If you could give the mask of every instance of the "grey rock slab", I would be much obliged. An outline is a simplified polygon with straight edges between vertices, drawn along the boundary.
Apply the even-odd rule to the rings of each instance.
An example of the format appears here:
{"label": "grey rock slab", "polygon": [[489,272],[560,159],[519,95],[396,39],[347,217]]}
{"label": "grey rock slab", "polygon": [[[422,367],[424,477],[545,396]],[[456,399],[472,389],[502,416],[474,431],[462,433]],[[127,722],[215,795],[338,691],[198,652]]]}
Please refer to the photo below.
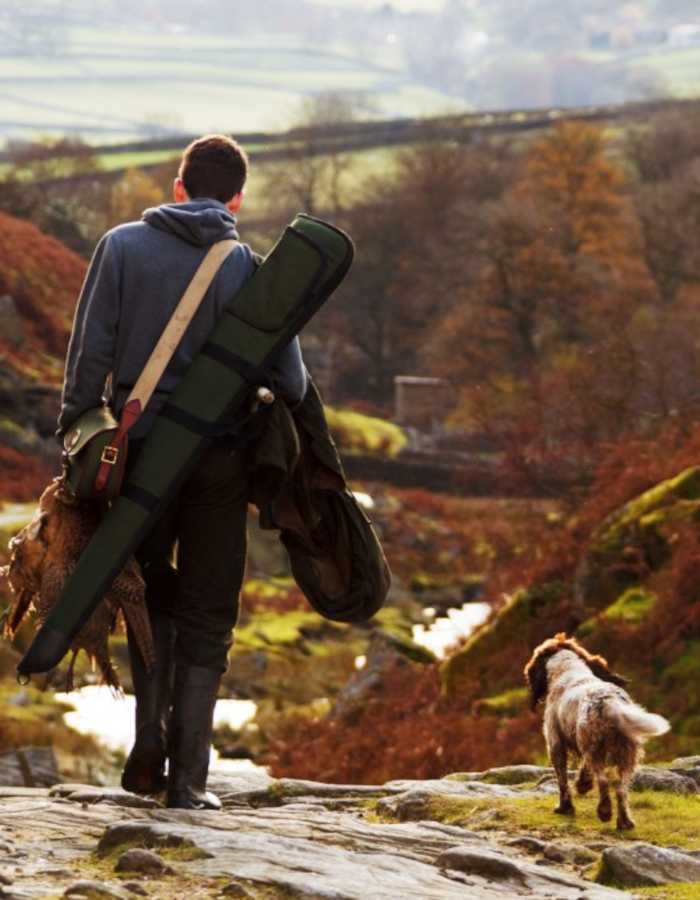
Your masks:
{"label": "grey rock slab", "polygon": [[43,884],[35,882],[31,885],[14,885],[8,888],[4,888],[0,894],[1,900],[45,900],[62,897],[62,893],[58,893],[52,892],[52,887],[48,884]]}
{"label": "grey rock slab", "polygon": [[199,849],[204,857],[187,862],[188,872],[211,878],[228,877],[255,885],[273,885],[304,897],[335,898],[339,900],[425,900],[432,897],[442,900],[494,900],[506,897],[532,896],[565,900],[611,900],[630,895],[531,865],[514,852],[509,855],[480,839],[464,838],[462,830],[428,827],[423,823],[376,825],[339,813],[313,811],[311,819],[297,825],[298,810],[291,815],[288,809],[270,809],[250,813],[228,812],[218,816],[169,811],[170,820],[161,822],[146,820],[111,826],[97,847],[103,853],[130,843],[155,847],[186,845]]}
{"label": "grey rock slab", "polygon": [[532,864],[509,858],[497,852],[481,848],[457,847],[442,854],[436,861],[436,865],[445,873],[458,872],[471,877],[482,877],[495,886],[499,884],[502,896],[510,897],[525,896],[545,900],[549,898],[579,900],[603,900],[612,897],[620,897],[620,892],[598,894],[600,887],[586,884],[579,879]]}
{"label": "grey rock slab", "polygon": [[158,800],[152,797],[135,795],[120,788],[109,788],[67,783],[53,786],[49,792],[49,796],[63,798],[76,803],[92,804],[105,803],[123,807],[139,809],[158,808],[163,806]]}
{"label": "grey rock slab", "polygon": [[480,773],[455,773],[449,776],[444,780],[477,781],[483,781],[503,785],[515,785],[555,777],[553,768],[533,765],[519,765],[512,766],[495,767]]}
{"label": "grey rock slab", "polygon": [[262,773],[250,773],[245,776],[225,774],[214,771],[208,782],[209,788],[217,794],[225,807],[244,804],[256,807],[265,806],[277,806],[295,802],[305,797],[317,804],[330,803],[347,805],[398,793],[406,789],[404,785],[342,785],[290,779],[274,779]]}
{"label": "grey rock slab", "polygon": [[[113,854],[112,865],[132,848],[160,853],[164,847],[190,846],[195,852],[179,855],[176,869],[196,878],[213,877],[223,884],[239,885],[253,896],[266,890],[298,896],[342,900],[503,900],[525,896],[558,900],[629,900],[630,895],[581,880],[568,880],[550,867],[535,869],[520,849],[502,848],[463,829],[432,821],[377,823],[363,818],[360,808],[353,812],[318,806],[319,791],[313,783],[286,782],[271,792],[266,805],[256,809],[248,804],[220,812],[127,807],[108,802],[118,789],[92,789],[88,786],[64,786],[52,796],[44,790],[26,790],[0,796],[0,821],[5,847],[0,849],[0,867],[12,884],[1,887],[0,897],[28,900],[54,900],[72,889],[77,897],[88,886],[116,898],[127,887],[117,881],[79,882],[80,865],[91,858],[97,847]],[[356,794],[361,804],[365,792],[351,785],[327,791],[329,804]],[[427,784],[434,790],[470,796],[464,785],[442,781]],[[272,788],[273,779],[238,780],[242,791]],[[171,896],[172,884],[158,885],[154,874],[146,884],[153,896]],[[405,782],[400,790],[417,791],[419,782]],[[279,792],[287,795],[291,802],[280,805]],[[486,859],[481,868],[474,862],[482,856]]]}
{"label": "grey rock slab", "polygon": [[685,883],[700,882],[700,860],[690,854],[649,844],[641,843],[629,847],[609,848],[603,851],[603,877],[605,881],[611,881],[632,887],[651,886],[658,886],[676,882]]}
{"label": "grey rock slab", "polygon": [[145,874],[173,874],[174,870],[166,862],[162,857],[152,851],[136,848],[123,852],[119,858],[115,866],[115,871],[120,872],[129,872]]}
{"label": "grey rock slab", "polygon": [[[121,808],[110,804],[91,804],[75,803],[59,798],[51,798],[43,792],[37,791],[34,796],[26,795],[0,798],[0,827],[7,844],[7,850],[0,849],[0,865],[14,877],[18,888],[24,889],[27,880],[46,881],[44,874],[48,866],[56,869],[72,867],[75,863],[94,851],[97,842],[109,825],[118,822],[128,821],[130,817],[143,816],[145,811]],[[65,882],[65,877],[53,876],[55,882]]]}
{"label": "grey rock slab", "polygon": [[588,865],[594,862],[599,858],[599,854],[584,845],[569,841],[552,841],[543,846],[542,855],[545,860],[562,863],[568,863],[574,865]]}
{"label": "grey rock slab", "polygon": [[146,897],[149,896],[149,892],[142,885],[137,882],[123,882],[123,889],[129,892],[129,894],[133,894]]}
{"label": "grey rock slab", "polygon": [[526,789],[500,784],[493,784],[477,781],[445,780],[417,782],[402,792],[379,801],[377,808],[380,813],[391,815],[401,820],[414,819],[420,817],[422,809],[429,803],[437,798],[453,799],[466,801],[474,797],[515,798],[542,796],[551,793],[552,788],[547,785]]}
{"label": "grey rock slab", "polygon": [[[97,847],[100,853],[112,852],[113,848],[132,845],[155,847],[193,843],[204,853],[215,857],[220,846],[224,850],[228,847],[231,832],[255,834],[264,838],[271,837],[312,842],[317,846],[339,846],[363,853],[382,852],[390,854],[395,853],[423,862],[432,862],[438,854],[467,838],[483,844],[483,839],[461,829],[432,822],[389,824],[369,823],[359,815],[333,812],[313,807],[283,807],[251,811],[199,812],[163,810],[148,819],[126,823],[120,823],[108,828]],[[195,831],[196,842],[189,836],[187,829],[206,828],[206,840],[201,840],[201,832]]]}
{"label": "grey rock slab", "polygon": [[528,835],[505,840],[506,846],[513,847],[524,851],[531,855],[538,854],[542,854],[547,844],[543,841]]}
{"label": "grey rock slab", "polygon": [[18,786],[0,785],[0,801],[5,798],[14,799],[20,797],[25,797],[33,799],[40,797],[50,797],[50,788],[34,788],[26,786]]}
{"label": "grey rock slab", "polygon": [[69,898],[74,898],[74,900],[129,900],[129,894],[125,891],[113,885],[100,882],[88,881],[79,881],[67,888],[62,896]]}
{"label": "grey rock slab", "polygon": [[221,895],[226,898],[233,898],[233,900],[255,900],[252,894],[247,891],[244,887],[236,882],[232,882],[229,884],[224,886],[221,890]]}
{"label": "grey rock slab", "polygon": [[674,771],[670,769],[644,767],[634,775],[631,785],[634,790],[642,790],[661,791],[683,795],[696,794],[700,792],[697,782],[690,769],[687,774],[681,770]]}
{"label": "grey rock slab", "polygon": [[674,759],[671,763],[671,767],[693,768],[700,767],[700,754],[688,757],[682,757]]}

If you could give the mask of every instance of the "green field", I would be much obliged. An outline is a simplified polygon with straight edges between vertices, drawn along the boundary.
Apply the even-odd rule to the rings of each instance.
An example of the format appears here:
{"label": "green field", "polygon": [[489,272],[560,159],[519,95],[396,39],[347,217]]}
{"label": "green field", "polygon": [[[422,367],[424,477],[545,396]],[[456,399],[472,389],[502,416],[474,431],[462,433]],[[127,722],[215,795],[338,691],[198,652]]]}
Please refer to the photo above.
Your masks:
{"label": "green field", "polygon": [[[11,31],[11,17],[0,9],[0,146],[7,140],[70,136],[101,145],[222,131],[238,134],[283,132],[297,121],[301,98],[333,91],[345,96],[360,118],[386,120],[471,112],[479,98],[441,92],[412,79],[400,53],[386,45],[374,44],[361,48],[338,42],[314,50],[293,33],[244,38],[189,33],[173,28],[63,25],[17,50],[15,44],[2,42]],[[656,72],[669,97],[700,97],[700,46],[681,48],[639,48],[633,52],[577,51],[575,58],[598,65],[602,72],[624,69],[630,77],[637,71]],[[513,78],[540,70],[552,96],[558,75],[553,58],[541,52],[512,54]],[[493,57],[486,57],[472,65],[473,83],[485,85],[493,74]],[[537,94],[541,107],[548,108],[546,90]]]}
{"label": "green field", "polygon": [[644,59],[644,64],[658,70],[666,80],[669,92],[672,96],[680,98],[690,98],[700,96],[700,46],[685,48],[651,54]]}
{"label": "green field", "polygon": [[655,70],[663,81],[668,97],[678,99],[686,99],[700,96],[700,45],[674,48],[666,47],[649,47],[646,52],[626,53],[617,53],[610,51],[589,51],[580,53],[578,58],[604,67],[623,66],[628,76],[636,70]]}
{"label": "green field", "polygon": [[235,133],[284,130],[292,123],[301,97],[329,91],[343,92],[354,99],[361,113],[381,119],[464,111],[467,104],[458,104],[445,95],[410,82],[398,68],[357,59],[341,47],[325,52],[313,52],[292,38],[239,42],[229,39],[159,31],[110,30],[78,27],[64,29],[60,49],[33,57],[0,56],[0,139],[72,135],[97,143],[224,130]]}

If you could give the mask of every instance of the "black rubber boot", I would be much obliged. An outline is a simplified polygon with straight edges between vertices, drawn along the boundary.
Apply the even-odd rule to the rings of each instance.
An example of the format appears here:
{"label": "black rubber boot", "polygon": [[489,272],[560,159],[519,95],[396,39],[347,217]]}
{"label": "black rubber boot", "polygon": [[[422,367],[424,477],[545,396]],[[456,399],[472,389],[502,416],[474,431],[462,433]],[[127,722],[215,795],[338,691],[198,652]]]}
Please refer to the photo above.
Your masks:
{"label": "black rubber boot", "polygon": [[151,625],[156,654],[156,666],[153,674],[149,675],[131,629],[127,630],[128,645],[132,678],[136,700],[135,741],[124,768],[121,783],[125,790],[138,794],[156,794],[165,791],[167,787],[165,765],[167,757],[168,731],[175,665],[174,658],[175,629],[172,617],[151,612]]}
{"label": "black rubber boot", "polygon": [[214,712],[221,675],[218,670],[178,663],[176,670],[169,741],[169,769],[166,806],[170,808],[191,809],[221,809],[221,803],[217,796],[206,791],[211,748],[211,738]]}

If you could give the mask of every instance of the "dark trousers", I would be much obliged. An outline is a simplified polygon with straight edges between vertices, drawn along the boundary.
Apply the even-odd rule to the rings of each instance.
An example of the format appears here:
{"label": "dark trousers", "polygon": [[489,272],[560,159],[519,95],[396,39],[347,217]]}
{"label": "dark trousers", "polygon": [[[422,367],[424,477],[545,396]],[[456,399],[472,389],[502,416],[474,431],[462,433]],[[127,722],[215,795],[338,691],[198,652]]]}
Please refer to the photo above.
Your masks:
{"label": "dark trousers", "polygon": [[[243,581],[247,551],[248,476],[243,452],[214,443],[207,451],[136,552],[146,583],[146,601],[149,609],[173,616],[177,634],[175,648],[176,659],[189,665],[211,668],[224,673],[239,611],[239,596]],[[133,459],[140,449],[135,441],[129,455]]]}

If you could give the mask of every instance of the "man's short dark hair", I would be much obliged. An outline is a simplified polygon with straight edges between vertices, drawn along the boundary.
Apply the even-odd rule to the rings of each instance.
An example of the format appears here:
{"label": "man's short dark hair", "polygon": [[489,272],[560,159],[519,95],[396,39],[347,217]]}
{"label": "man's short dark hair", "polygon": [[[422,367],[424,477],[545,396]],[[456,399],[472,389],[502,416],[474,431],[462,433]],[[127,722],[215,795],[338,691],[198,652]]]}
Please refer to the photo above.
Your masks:
{"label": "man's short dark hair", "polygon": [[243,190],[248,175],[248,159],[246,153],[233,138],[219,134],[213,134],[204,136],[194,141],[185,149],[178,174],[190,199],[211,198],[226,203]]}

